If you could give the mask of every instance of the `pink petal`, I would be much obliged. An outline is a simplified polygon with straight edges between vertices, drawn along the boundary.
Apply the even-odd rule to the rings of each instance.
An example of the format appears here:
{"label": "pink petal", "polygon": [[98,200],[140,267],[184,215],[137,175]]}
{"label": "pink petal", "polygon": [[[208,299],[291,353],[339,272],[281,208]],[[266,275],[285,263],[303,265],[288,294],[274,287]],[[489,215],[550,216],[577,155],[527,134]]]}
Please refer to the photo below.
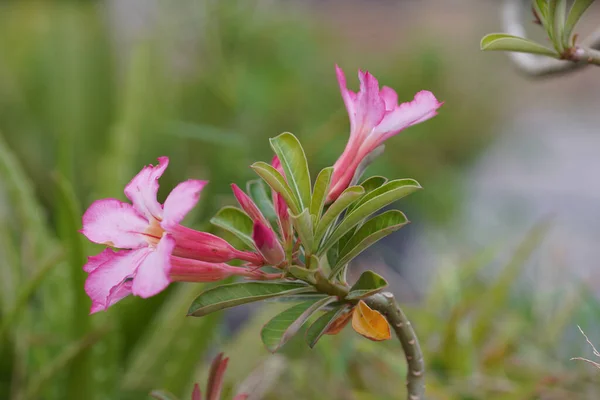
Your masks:
{"label": "pink petal", "polygon": [[208,181],[192,180],[188,180],[177,185],[168,196],[164,203],[163,218],[161,225],[164,229],[168,229],[168,226],[172,226],[180,223],[186,215],[197,203],[199,199],[200,193]]}
{"label": "pink petal", "polygon": [[417,93],[412,101],[400,104],[395,110],[387,114],[378,126],[374,129],[373,136],[379,138],[379,144],[388,138],[396,134],[400,131],[410,126],[424,121],[429,119],[437,114],[437,110],[443,103],[439,102],[431,92],[427,91],[421,91]]}
{"label": "pink petal", "polygon": [[134,277],[132,289],[133,294],[143,298],[147,298],[156,295],[167,287],[170,282],[169,276],[170,264],[169,260],[172,252],[175,246],[175,240],[169,235],[165,233],[155,249],[143,260]]}
{"label": "pink petal", "polygon": [[285,258],[285,253],[275,234],[271,228],[257,220],[254,224],[252,237],[254,241],[256,248],[270,265],[276,266],[282,263]]}
{"label": "pink petal", "polygon": [[398,95],[392,88],[385,86],[381,89],[380,94],[381,98],[384,100],[385,106],[386,111],[391,111],[395,109],[398,105]]}
{"label": "pink petal", "polygon": [[234,400],[245,400],[249,398],[249,395],[247,394],[240,394],[236,395],[233,399]]}
{"label": "pink petal", "polygon": [[142,234],[148,226],[148,221],[141,216],[130,204],[122,202],[116,199],[104,199],[93,202],[83,215],[83,228],[81,232],[92,242],[98,243],[121,248],[135,248],[146,246],[146,242]]}
{"label": "pink petal", "polygon": [[386,109],[384,100],[380,96],[378,80],[368,72],[359,71],[360,91],[358,94],[356,104],[356,126],[358,137],[364,137],[370,133],[372,129],[380,123],[384,116]]}
{"label": "pink petal", "polygon": [[83,270],[88,273],[92,272],[100,266],[114,257],[115,251],[111,248],[107,248],[97,255],[88,257],[88,262],[83,266]]}
{"label": "pink petal", "polygon": [[84,287],[85,291],[92,300],[91,314],[99,311],[106,310],[111,304],[108,300],[111,290],[122,283],[125,279],[133,275],[141,262],[148,254],[148,248],[134,250],[122,250],[113,253],[112,257],[99,266],[90,273],[87,278]]}
{"label": "pink petal", "polygon": [[157,194],[159,186],[158,179],[161,177],[168,165],[169,161],[168,157],[158,157],[159,164],[155,167],[151,165],[146,166],[135,176],[125,188],[125,194],[129,200],[133,203],[134,207],[149,220],[152,218],[160,220],[162,215],[162,208],[157,199]]}
{"label": "pink petal", "polygon": [[285,174],[283,168],[279,159],[277,155],[275,155],[272,160],[271,164],[273,168],[275,168],[285,179]]}
{"label": "pink petal", "polygon": [[235,197],[242,208],[250,217],[254,221],[260,221],[267,225],[269,225],[266,219],[256,205],[252,199],[235,184],[231,184],[232,189]]}
{"label": "pink petal", "polygon": [[119,284],[111,289],[107,297],[106,302],[106,306],[107,308],[111,306],[126,297],[132,294],[132,278],[127,278]]}
{"label": "pink petal", "polygon": [[336,74],[342,97],[346,107],[349,116],[351,128],[351,134],[355,131],[356,121],[356,102],[357,94],[347,89],[347,85],[345,76],[343,71],[340,67],[336,65]]}

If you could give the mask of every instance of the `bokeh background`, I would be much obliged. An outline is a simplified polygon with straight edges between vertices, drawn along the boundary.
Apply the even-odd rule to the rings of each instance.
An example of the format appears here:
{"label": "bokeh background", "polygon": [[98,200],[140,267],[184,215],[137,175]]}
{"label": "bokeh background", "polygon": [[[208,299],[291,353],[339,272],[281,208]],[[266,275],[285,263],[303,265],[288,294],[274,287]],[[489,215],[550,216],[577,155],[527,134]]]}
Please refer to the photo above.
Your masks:
{"label": "bokeh background", "polygon": [[[245,307],[199,319],[184,317],[189,303],[203,288],[197,284],[177,284],[153,299],[128,298],[106,312],[88,316],[90,302],[83,290],[85,257],[101,250],[79,235],[81,213],[95,198],[123,197],[123,187],[141,167],[167,154],[172,162],[161,182],[161,197],[178,182],[189,178],[210,179],[200,204],[186,220],[188,226],[213,231],[207,220],[219,207],[233,203],[228,184],[253,178],[250,163],[272,158],[267,139],[287,130],[296,134],[305,146],[313,174],[334,162],[348,139],[348,120],[335,79],[334,64],[344,67],[350,85],[357,89],[356,70],[365,67],[407,101],[420,89],[432,90],[445,104],[436,118],[394,137],[368,174],[416,178],[426,189],[399,204],[413,222],[353,263],[353,274],[372,267],[388,278],[420,335],[428,366],[429,399],[596,399],[600,390],[600,370],[570,357],[595,357],[576,327],[580,325],[594,343],[599,343],[600,239],[600,82],[597,67],[555,79],[533,80],[518,74],[503,54],[479,52],[479,40],[484,34],[500,30],[500,2],[480,0],[177,1],[137,0],[59,1],[0,1],[0,399],[146,399],[151,389],[167,389],[185,400],[195,381],[204,382],[211,357],[223,350],[231,359],[226,379],[227,394],[240,386],[252,389],[254,399],[404,399],[404,361],[397,342],[371,343],[350,330],[322,340],[312,352],[299,336],[278,355],[269,355],[260,342],[259,329],[281,305],[270,303]],[[600,4],[593,5],[578,30],[585,35],[600,18]]]}

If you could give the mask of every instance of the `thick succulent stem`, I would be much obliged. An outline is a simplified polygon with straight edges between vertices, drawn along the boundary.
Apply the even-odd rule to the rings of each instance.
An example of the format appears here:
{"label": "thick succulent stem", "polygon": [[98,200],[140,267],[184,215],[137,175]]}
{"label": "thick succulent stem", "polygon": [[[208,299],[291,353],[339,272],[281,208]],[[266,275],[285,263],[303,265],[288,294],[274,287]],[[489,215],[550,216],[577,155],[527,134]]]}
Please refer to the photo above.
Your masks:
{"label": "thick succulent stem", "polygon": [[410,322],[396,301],[392,293],[387,292],[383,292],[364,299],[368,306],[382,313],[391,326],[400,342],[404,352],[408,367],[407,378],[407,382],[408,400],[421,400],[425,399],[424,395],[425,389],[425,383],[424,379],[425,367],[422,353],[419,342]]}

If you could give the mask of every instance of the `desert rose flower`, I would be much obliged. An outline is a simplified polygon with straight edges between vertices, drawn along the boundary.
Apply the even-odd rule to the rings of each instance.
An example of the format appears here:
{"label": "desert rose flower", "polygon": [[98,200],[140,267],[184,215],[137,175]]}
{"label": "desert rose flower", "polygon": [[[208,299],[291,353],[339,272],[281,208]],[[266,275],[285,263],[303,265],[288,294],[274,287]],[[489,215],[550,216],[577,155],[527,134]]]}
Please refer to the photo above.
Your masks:
{"label": "desert rose flower", "polygon": [[347,88],[345,76],[340,67],[336,66],[337,77],[341,92],[350,120],[350,138],[344,151],[335,164],[328,198],[330,202],[336,199],[350,184],[359,165],[363,159],[386,140],[410,126],[426,121],[437,114],[437,110],[443,103],[438,101],[430,91],[421,91],[417,93],[412,101],[398,104],[398,94],[392,89],[385,86],[380,89],[377,79],[368,72],[359,71],[360,88],[358,94]]}
{"label": "desert rose flower", "polygon": [[84,269],[89,274],[84,288],[92,301],[91,313],[103,310],[130,294],[146,298],[154,295],[165,289],[172,280],[183,280],[196,282],[217,280],[233,275],[241,275],[260,279],[264,274],[259,271],[251,272],[245,268],[233,267],[222,263],[234,259],[239,259],[254,263],[262,263],[262,258],[259,254],[237,250],[224,240],[213,235],[183,227],[179,223],[197,202],[205,181],[189,180],[181,183],[173,189],[162,206],[157,200],[158,180],[169,163],[167,157],[160,157],[157,167],[147,166],[126,186],[125,193],[132,204],[113,199],[105,199],[94,202],[83,215],[83,234],[91,241],[122,249],[118,251],[107,249],[96,256],[89,257]]}
{"label": "desert rose flower", "polygon": [[178,184],[168,196],[163,205],[158,202],[156,197],[159,187],[158,180],[168,165],[168,157],[159,157],[159,164],[155,167],[151,165],[144,167],[125,188],[125,194],[132,204],[126,203],[116,199],[104,199],[93,202],[84,214],[82,233],[92,242],[109,245],[113,247],[133,249],[157,245],[164,233],[168,232],[176,240],[172,255],[210,262],[225,262],[237,259],[252,262],[260,262],[260,256],[254,253],[237,250],[226,241],[212,234],[197,231],[180,225],[186,214],[196,205],[201,191],[207,182],[198,180],[189,180]]}

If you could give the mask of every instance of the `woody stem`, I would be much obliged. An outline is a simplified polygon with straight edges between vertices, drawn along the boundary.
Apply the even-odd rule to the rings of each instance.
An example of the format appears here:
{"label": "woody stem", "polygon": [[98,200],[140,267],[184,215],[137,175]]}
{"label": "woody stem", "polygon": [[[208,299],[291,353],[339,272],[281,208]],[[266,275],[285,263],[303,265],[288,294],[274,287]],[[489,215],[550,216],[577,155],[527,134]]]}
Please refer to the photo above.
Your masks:
{"label": "woody stem", "polygon": [[424,400],[425,384],[424,378],[425,368],[423,357],[419,342],[410,322],[396,301],[392,293],[386,292],[376,294],[364,299],[368,306],[382,313],[391,326],[400,342],[403,349],[408,367],[407,378],[407,383],[408,400]]}

